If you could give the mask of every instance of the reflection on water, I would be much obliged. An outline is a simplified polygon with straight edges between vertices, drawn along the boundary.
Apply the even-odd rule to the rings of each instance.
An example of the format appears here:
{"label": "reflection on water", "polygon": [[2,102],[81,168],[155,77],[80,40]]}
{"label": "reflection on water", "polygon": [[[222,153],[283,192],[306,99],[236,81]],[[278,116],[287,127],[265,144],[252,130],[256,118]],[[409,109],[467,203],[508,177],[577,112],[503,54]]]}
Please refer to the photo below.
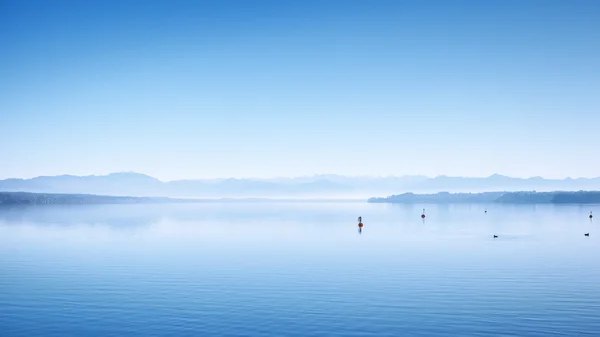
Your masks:
{"label": "reflection on water", "polygon": [[[497,336],[505,334],[534,336],[563,335],[592,335],[600,330],[600,232],[589,216],[592,206],[522,205],[396,205],[353,203],[215,204],[158,205],[26,206],[0,208],[0,331],[8,336],[81,336],[103,335],[151,336],[155,335],[266,336],[354,335]],[[361,216],[365,226],[357,229],[356,219]],[[425,222],[420,217],[423,207],[428,212]]]}

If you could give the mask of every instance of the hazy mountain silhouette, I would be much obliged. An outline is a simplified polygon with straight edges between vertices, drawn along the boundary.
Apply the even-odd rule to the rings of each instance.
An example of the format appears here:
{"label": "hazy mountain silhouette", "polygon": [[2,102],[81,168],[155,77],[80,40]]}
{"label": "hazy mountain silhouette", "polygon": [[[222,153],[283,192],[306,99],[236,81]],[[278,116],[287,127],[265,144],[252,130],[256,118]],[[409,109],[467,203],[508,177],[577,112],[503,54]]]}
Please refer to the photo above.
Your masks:
{"label": "hazy mountain silhouette", "polygon": [[443,191],[456,192],[475,192],[508,191],[527,191],[531,190],[544,191],[550,191],[563,190],[567,191],[594,190],[600,189],[600,178],[556,179],[546,179],[541,177],[523,178],[516,178],[495,174],[491,176],[483,178],[475,178],[455,177],[441,176],[423,181],[415,185],[411,186],[413,192],[429,192],[431,193]]}
{"label": "hazy mountain silhouette", "polygon": [[10,179],[0,180],[0,191],[15,192],[94,194],[121,196],[205,197],[366,197],[377,195],[383,196],[408,192],[421,193],[436,193],[441,191],[454,192],[515,191],[533,190],[542,191],[562,190],[567,191],[590,190],[600,190],[600,178],[556,179],[547,179],[536,177],[526,179],[495,175],[483,178],[455,177],[442,176],[431,178],[420,176],[382,177],[349,177],[337,175],[319,175],[304,177],[261,179],[240,179],[180,180],[164,182],[147,175],[136,173],[115,173],[102,176],[74,176],[70,175],[52,176],[43,176],[30,179]]}

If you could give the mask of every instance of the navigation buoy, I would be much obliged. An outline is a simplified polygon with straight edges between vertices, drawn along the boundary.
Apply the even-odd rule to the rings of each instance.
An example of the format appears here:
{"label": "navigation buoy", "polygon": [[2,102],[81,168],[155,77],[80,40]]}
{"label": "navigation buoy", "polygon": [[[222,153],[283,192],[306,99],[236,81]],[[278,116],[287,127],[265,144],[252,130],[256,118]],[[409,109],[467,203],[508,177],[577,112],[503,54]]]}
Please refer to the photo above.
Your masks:
{"label": "navigation buoy", "polygon": [[421,218],[424,219],[426,218],[425,211],[425,209],[423,209],[423,214],[422,212]]}
{"label": "navigation buoy", "polygon": [[362,223],[362,217],[358,217],[358,227],[361,228],[365,225]]}

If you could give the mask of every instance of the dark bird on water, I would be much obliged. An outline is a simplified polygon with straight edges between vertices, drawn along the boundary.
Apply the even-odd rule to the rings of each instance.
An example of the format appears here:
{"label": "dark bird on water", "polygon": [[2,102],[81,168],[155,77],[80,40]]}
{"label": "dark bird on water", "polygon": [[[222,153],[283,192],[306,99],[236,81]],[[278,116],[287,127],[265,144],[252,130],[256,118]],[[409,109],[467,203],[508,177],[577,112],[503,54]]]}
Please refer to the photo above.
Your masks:
{"label": "dark bird on water", "polygon": [[589,233],[585,233],[584,235],[589,237]]}
{"label": "dark bird on water", "polygon": [[496,235],[492,236],[495,238],[498,238],[498,236]]}

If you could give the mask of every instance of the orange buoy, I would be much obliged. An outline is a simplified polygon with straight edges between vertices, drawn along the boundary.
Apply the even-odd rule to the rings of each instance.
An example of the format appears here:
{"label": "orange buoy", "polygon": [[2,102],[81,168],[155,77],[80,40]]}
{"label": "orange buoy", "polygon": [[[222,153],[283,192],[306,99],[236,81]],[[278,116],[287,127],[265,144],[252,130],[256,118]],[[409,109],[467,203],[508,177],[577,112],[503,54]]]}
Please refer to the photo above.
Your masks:
{"label": "orange buoy", "polygon": [[362,223],[362,217],[358,217],[358,227],[361,228],[365,225]]}

